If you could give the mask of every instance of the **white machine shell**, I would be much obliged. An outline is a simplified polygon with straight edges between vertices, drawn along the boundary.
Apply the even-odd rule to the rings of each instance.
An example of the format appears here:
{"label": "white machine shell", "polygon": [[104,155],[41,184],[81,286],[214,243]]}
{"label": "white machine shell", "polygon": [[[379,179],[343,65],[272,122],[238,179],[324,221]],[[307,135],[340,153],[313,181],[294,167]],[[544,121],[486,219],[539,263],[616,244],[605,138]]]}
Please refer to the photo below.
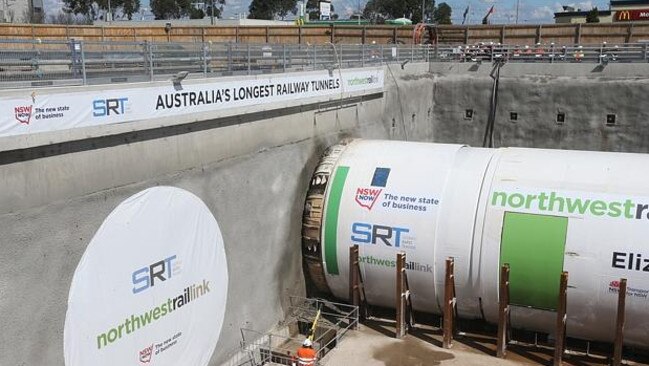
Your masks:
{"label": "white machine shell", "polygon": [[[327,286],[337,298],[349,297],[349,246],[359,244],[361,267],[368,303],[392,308],[395,303],[395,259],[398,252],[405,251],[413,305],[416,310],[440,314],[443,297],[444,263],[448,257],[454,258],[458,311],[460,316],[497,322],[499,269],[506,259],[519,286],[513,291],[530,298],[513,307],[512,322],[515,327],[552,333],[556,314],[552,309],[554,279],[563,270],[569,273],[567,333],[572,337],[596,341],[612,341],[617,301],[617,287],[621,278],[628,279],[625,337],[626,344],[649,348],[649,252],[645,245],[649,232],[649,170],[649,155],[511,148],[487,149],[453,145],[384,141],[354,140],[340,148],[323,199],[321,241],[322,265]],[[557,246],[544,248],[536,230],[546,230]]]}

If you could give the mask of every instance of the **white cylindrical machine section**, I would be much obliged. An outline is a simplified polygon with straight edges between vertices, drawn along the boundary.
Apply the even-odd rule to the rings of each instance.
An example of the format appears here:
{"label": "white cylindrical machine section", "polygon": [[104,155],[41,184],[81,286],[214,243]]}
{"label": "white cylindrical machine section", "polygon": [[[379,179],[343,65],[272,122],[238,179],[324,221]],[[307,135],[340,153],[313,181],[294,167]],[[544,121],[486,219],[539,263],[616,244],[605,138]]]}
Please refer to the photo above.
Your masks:
{"label": "white cylindrical machine section", "polygon": [[554,309],[557,302],[559,272],[569,272],[568,295],[568,335],[585,340],[613,341],[620,278],[628,278],[628,293],[626,303],[625,343],[649,348],[649,252],[646,244],[649,233],[649,173],[644,167],[649,166],[649,155],[576,151],[521,149],[500,149],[492,161],[481,197],[478,217],[485,220],[476,226],[475,239],[482,249],[479,273],[480,292],[475,295],[482,297],[486,318],[494,323],[497,319],[497,292],[498,274],[495,269],[504,262],[510,263],[512,280],[512,302],[520,304],[511,314],[514,325],[551,332],[556,313],[532,309]]}
{"label": "white cylindrical machine section", "polygon": [[[418,295],[412,301],[415,309],[429,312],[438,310],[435,294],[434,257],[434,247],[439,209],[439,201],[455,156],[461,145],[438,145],[415,143],[393,143],[387,144],[383,141],[356,141],[351,142],[338,160],[326,196],[323,237],[324,264],[328,286],[336,297],[348,297],[348,248],[358,243],[366,294],[372,303],[383,306],[394,306],[396,254],[401,251],[406,252],[409,285]],[[416,156],[427,156],[426,161],[416,162],[411,159]]]}
{"label": "white cylindrical machine section", "polygon": [[[513,326],[552,333],[559,292],[559,278],[562,271],[569,271],[568,310],[568,336],[596,341],[612,341],[619,278],[628,278],[625,344],[649,347],[649,251],[644,244],[649,233],[649,173],[642,168],[649,166],[649,155],[530,149],[485,149],[454,145],[355,140],[334,148],[337,157],[324,156],[327,163],[326,189],[318,178],[312,182],[315,197],[305,210],[305,219],[309,217],[309,233],[319,233],[317,239],[309,235],[308,270],[320,289],[328,288],[335,297],[347,298],[349,293],[349,246],[359,244],[361,269],[369,304],[393,307],[395,300],[396,253],[406,252],[407,268],[414,309],[438,314],[443,300],[444,262],[449,257],[454,258],[458,309],[461,316],[497,322],[499,267],[504,264],[510,265]],[[314,240],[319,240],[319,248],[313,249]]]}

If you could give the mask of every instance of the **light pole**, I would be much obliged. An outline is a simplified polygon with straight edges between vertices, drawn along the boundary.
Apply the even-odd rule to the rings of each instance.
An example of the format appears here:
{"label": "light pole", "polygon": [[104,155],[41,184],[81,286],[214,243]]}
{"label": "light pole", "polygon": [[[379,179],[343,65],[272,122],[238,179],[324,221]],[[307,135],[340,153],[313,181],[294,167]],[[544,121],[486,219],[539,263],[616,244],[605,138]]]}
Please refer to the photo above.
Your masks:
{"label": "light pole", "polygon": [[422,0],[422,18],[421,23],[425,23],[426,22],[425,15],[425,6],[426,0]]}
{"label": "light pole", "polygon": [[214,15],[214,6],[215,0],[211,0],[211,25],[214,25],[214,20],[215,22]]}

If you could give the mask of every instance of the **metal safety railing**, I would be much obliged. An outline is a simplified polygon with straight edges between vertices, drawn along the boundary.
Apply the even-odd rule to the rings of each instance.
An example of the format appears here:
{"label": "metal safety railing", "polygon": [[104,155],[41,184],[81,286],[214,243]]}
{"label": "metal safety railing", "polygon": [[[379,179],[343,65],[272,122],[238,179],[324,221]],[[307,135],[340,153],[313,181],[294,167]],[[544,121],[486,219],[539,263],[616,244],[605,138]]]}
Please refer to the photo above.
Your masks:
{"label": "metal safety railing", "polygon": [[297,363],[297,350],[308,333],[319,309],[319,320],[313,334],[313,347],[316,352],[316,360],[314,365],[320,365],[323,357],[337,345],[349,331],[357,328],[359,319],[358,307],[345,304],[336,303],[320,299],[309,299],[291,296],[289,300],[289,307],[286,318],[283,322],[283,326],[269,333],[246,329],[241,329],[242,339],[240,347],[227,354],[224,366],[245,366],[284,365],[291,366]]}
{"label": "metal safety railing", "polygon": [[200,43],[109,42],[71,41],[50,41],[0,40],[0,85],[7,87],[27,87],[57,85],[85,85],[154,80],[182,72],[186,72],[196,77],[209,77],[225,75],[250,75],[255,74],[359,67],[408,61],[417,62],[429,62],[430,46],[394,45],[345,45],[323,44],[315,45],[283,44]]}
{"label": "metal safety railing", "polygon": [[649,43],[582,45],[563,46],[552,44],[521,45],[501,44],[489,42],[472,45],[432,45],[368,44],[347,45],[335,44],[256,44],[236,43],[104,42],[71,40],[67,41],[33,40],[0,40],[0,86],[7,88],[33,87],[59,85],[83,85],[149,81],[162,79],[185,71],[192,77],[208,77],[232,75],[245,75],[372,66],[387,63],[422,62],[491,62],[499,60],[510,62],[541,63],[649,63]]}
{"label": "metal safety railing", "polygon": [[510,62],[543,63],[596,63],[600,64],[612,62],[617,63],[649,63],[649,43],[608,44],[572,45],[568,46],[551,44],[522,45],[502,44],[489,42],[470,45],[432,45],[430,60],[438,62],[491,62],[499,60]]}

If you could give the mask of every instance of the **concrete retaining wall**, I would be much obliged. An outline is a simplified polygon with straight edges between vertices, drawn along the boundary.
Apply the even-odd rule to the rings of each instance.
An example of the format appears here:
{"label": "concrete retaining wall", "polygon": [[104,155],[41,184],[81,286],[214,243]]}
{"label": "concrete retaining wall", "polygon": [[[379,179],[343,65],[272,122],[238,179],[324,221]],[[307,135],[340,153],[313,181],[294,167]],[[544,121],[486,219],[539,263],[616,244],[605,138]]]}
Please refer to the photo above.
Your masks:
{"label": "concrete retaining wall", "polygon": [[[0,308],[3,330],[0,334],[0,365],[63,365],[63,330],[69,286],[80,257],[103,220],[120,202],[140,190],[163,184],[187,189],[200,197],[214,213],[223,231],[230,270],[230,290],[223,332],[211,364],[217,366],[238,343],[240,327],[265,331],[282,319],[288,294],[304,295],[300,243],[301,215],[308,181],[322,150],[345,136],[462,143],[480,147],[487,118],[492,83],[489,65],[452,64],[408,64],[403,71],[398,65],[385,68],[386,86],[384,94],[365,96],[348,95],[342,100],[309,100],[263,110],[249,109],[232,116],[203,116],[203,120],[180,120],[141,132],[132,126],[112,127],[63,135],[23,137],[2,142],[0,157]],[[496,146],[511,146],[648,152],[649,136],[646,127],[647,65],[610,65],[600,71],[589,65],[507,65],[503,68],[495,134]],[[606,127],[606,114],[617,114],[617,125]],[[556,112],[566,113],[566,123],[556,124]],[[465,119],[465,109],[474,109],[473,119]],[[509,112],[519,113],[517,122],[509,121]]]}
{"label": "concrete retaining wall", "polygon": [[[251,111],[226,123],[213,120],[186,124],[191,129],[179,131],[177,125],[164,127],[158,136],[124,138],[125,131],[104,130],[108,135],[101,138],[101,131],[94,130],[92,139],[66,143],[60,135],[51,136],[58,144],[40,148],[38,141],[47,141],[47,137],[14,141],[13,150],[0,152],[0,290],[0,311],[3,327],[0,337],[0,365],[63,365],[63,333],[68,292],[74,271],[89,242],[107,215],[126,198],[139,191],[155,185],[169,185],[186,189],[200,197],[214,213],[223,232],[230,273],[229,296],[222,335],[211,364],[218,365],[240,341],[240,327],[265,331],[282,319],[287,295],[304,295],[300,242],[301,218],[307,184],[322,150],[345,136],[404,139],[406,134],[421,140],[433,140],[429,109],[432,91],[427,64],[412,65],[406,70],[386,69],[386,89],[384,95],[346,98],[342,101],[297,101],[295,108],[284,106],[261,113]],[[405,103],[396,109],[399,99]]]}
{"label": "concrete retaining wall", "polygon": [[[625,152],[649,152],[649,111],[646,100],[649,90],[649,64],[610,64],[605,67],[589,64],[507,64],[501,68],[498,104],[494,136],[496,147],[509,146]],[[490,64],[477,65],[472,63],[452,64],[435,63],[430,66],[435,76],[434,107],[434,135],[437,142],[463,143],[481,147],[490,108],[493,80],[489,75],[493,68]],[[616,124],[607,127],[607,115],[616,115]],[[464,118],[467,109],[473,109],[473,119]],[[556,122],[559,113],[565,114],[565,123]],[[517,113],[517,121],[510,120],[510,113]]]}

